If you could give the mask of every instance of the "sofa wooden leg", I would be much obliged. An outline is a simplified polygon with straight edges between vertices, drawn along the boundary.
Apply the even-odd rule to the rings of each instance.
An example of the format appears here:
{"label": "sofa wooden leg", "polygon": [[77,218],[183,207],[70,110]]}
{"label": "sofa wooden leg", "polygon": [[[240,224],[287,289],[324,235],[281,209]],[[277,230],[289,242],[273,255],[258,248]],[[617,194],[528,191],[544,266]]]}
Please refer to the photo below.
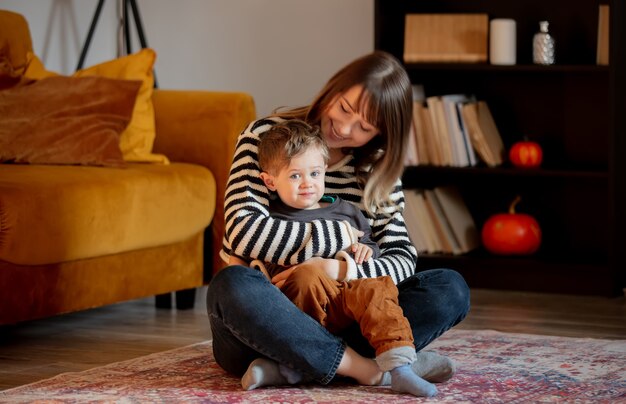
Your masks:
{"label": "sofa wooden leg", "polygon": [[159,294],[155,296],[155,304],[156,308],[161,309],[171,309],[172,307],[172,294],[170,293],[167,293],[163,294]]}
{"label": "sofa wooden leg", "polygon": [[176,308],[180,310],[184,310],[191,309],[194,307],[196,291],[195,287],[190,289],[188,289],[175,292],[176,300]]}

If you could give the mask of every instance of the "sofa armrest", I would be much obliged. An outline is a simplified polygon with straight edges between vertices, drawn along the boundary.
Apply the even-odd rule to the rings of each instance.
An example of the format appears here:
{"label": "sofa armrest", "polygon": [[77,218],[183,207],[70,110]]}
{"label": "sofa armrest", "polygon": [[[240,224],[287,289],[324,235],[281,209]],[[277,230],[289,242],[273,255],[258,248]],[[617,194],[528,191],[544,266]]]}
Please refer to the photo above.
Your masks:
{"label": "sofa armrest", "polygon": [[222,267],[222,262],[219,256],[224,230],[224,195],[234,152],[238,136],[248,123],[255,119],[255,106],[252,97],[246,93],[225,92],[166,90],[156,89],[153,96],[156,126],[156,135],[153,151],[165,155],[173,162],[184,162],[198,164],[206,167],[215,175],[217,190],[216,208],[212,224],[213,266],[214,273]]}

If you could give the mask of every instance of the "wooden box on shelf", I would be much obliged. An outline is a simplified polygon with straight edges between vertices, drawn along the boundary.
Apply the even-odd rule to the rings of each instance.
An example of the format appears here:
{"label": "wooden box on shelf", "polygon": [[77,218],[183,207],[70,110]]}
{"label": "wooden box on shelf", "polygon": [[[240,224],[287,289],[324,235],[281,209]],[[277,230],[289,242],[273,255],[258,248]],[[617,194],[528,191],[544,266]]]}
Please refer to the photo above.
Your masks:
{"label": "wooden box on shelf", "polygon": [[488,18],[486,14],[407,14],[405,26],[404,55],[404,61],[408,63],[415,62],[485,62],[487,58],[487,52]]}

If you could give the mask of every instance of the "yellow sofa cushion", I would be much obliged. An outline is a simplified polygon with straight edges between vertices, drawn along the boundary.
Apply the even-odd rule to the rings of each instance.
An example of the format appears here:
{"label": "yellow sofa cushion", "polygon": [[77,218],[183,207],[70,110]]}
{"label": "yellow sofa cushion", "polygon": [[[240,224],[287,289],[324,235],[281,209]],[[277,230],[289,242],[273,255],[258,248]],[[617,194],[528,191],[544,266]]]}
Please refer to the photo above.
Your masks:
{"label": "yellow sofa cushion", "polygon": [[6,10],[0,10],[0,55],[6,55],[8,62],[17,74],[23,74],[27,64],[27,53],[32,51],[32,41],[30,35],[28,23],[22,15]]}
{"label": "yellow sofa cushion", "polygon": [[[167,165],[169,161],[165,155],[152,153],[155,136],[155,119],[152,98],[154,84],[153,69],[157,54],[151,48],[145,48],[135,53],[95,65],[78,71],[73,74],[74,77],[99,76],[114,79],[140,80],[142,83],[136,98],[133,114],[130,122],[120,137],[120,147],[125,161],[132,162],[162,163]],[[33,52],[28,52],[27,57],[28,61],[23,78],[37,80],[59,75],[58,73],[47,70],[39,58]]]}
{"label": "yellow sofa cushion", "polygon": [[156,53],[151,48],[145,48],[135,53],[80,70],[73,75],[79,77],[94,75],[117,79],[141,80],[142,84],[136,99],[133,115],[127,128],[120,137],[120,147],[125,160],[131,162],[169,163],[166,156],[152,153],[155,136],[155,119],[152,98],[154,83],[153,68],[156,57]]}
{"label": "yellow sofa cushion", "polygon": [[203,230],[210,223],[214,213],[216,189],[214,177],[209,170],[201,166],[183,163],[173,163],[169,165],[131,164],[126,168],[24,165],[0,165],[0,260],[22,265],[40,265],[94,257],[152,247],[183,241]]}

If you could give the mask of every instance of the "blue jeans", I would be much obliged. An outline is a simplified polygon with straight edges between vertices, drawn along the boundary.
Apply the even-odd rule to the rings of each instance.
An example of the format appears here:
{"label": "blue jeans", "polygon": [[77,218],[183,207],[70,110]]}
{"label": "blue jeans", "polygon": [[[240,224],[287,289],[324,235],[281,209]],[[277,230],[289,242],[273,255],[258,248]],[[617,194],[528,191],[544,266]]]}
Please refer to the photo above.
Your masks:
{"label": "blue jeans", "polygon": [[[213,339],[213,350],[216,361],[224,370],[242,377],[251,361],[259,357],[266,357],[291,368],[303,375],[305,381],[314,381],[324,384],[329,383],[334,377],[347,345],[365,356],[374,357],[374,350],[361,334],[357,323],[339,336],[333,335],[310,317],[302,312],[274,286],[267,279],[260,271],[242,266],[230,266],[218,272],[210,282],[207,297],[207,308]],[[435,269],[417,273],[399,284],[399,302],[412,328],[415,346],[418,351],[463,319],[469,311],[469,289],[462,276],[453,270]]]}

